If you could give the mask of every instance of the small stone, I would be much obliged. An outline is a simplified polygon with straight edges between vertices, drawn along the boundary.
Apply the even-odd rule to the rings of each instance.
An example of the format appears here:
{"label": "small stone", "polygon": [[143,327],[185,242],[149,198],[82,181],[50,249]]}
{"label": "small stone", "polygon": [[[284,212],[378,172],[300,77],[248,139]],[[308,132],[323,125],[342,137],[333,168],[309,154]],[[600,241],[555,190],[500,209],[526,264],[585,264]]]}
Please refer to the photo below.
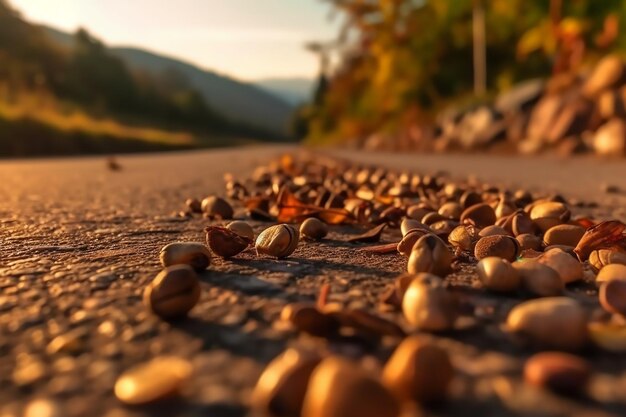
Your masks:
{"label": "small stone", "polygon": [[528,359],[524,367],[524,376],[527,383],[543,388],[549,389],[558,393],[573,395],[581,394],[585,389],[592,373],[590,364],[581,358],[573,355],[559,352],[543,352],[534,355]]}

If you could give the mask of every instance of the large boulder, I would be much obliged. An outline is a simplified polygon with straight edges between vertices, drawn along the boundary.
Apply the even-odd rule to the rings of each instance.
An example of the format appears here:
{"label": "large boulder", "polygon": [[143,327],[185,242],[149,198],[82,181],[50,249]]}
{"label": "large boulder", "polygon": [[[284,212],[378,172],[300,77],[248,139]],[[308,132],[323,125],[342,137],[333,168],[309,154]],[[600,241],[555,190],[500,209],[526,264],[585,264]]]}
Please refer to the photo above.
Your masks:
{"label": "large boulder", "polygon": [[619,57],[615,55],[606,55],[596,66],[591,73],[589,77],[585,82],[582,88],[583,95],[588,98],[593,98],[598,96],[599,94],[608,89],[617,87],[623,84],[626,80],[626,69],[623,60]]}
{"label": "large boulder", "polygon": [[502,93],[496,98],[495,105],[495,109],[499,112],[505,114],[515,113],[528,110],[531,107],[538,101],[544,91],[545,81],[541,79],[533,79],[520,83],[508,90]]}
{"label": "large boulder", "polygon": [[600,127],[596,132],[593,139],[593,146],[596,153],[605,156],[620,157],[626,155],[626,122],[620,119],[612,119]]}

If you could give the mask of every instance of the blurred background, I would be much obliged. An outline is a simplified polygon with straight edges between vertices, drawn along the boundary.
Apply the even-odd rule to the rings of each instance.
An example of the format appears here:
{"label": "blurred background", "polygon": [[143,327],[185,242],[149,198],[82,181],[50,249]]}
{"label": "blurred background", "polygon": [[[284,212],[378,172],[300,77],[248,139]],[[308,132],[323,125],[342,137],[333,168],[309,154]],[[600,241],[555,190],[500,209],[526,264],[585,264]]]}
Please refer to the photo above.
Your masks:
{"label": "blurred background", "polygon": [[626,34],[623,30],[626,2],[617,0],[180,0],[173,2],[166,0],[0,0],[0,156],[66,155],[231,146],[252,143],[296,142],[373,149],[449,152],[470,151],[520,153],[556,152],[563,155],[585,152],[622,157],[626,149],[626,69],[621,55],[626,49]]}

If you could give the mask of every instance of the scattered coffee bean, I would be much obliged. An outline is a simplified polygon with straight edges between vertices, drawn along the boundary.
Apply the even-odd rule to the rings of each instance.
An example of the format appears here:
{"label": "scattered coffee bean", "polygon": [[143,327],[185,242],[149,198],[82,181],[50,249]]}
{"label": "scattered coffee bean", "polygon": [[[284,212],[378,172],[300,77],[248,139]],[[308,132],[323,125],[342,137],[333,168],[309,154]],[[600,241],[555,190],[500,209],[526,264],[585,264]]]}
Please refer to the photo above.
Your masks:
{"label": "scattered coffee bean", "polygon": [[454,371],[447,352],[434,344],[418,336],[411,336],[403,341],[394,352],[385,366],[382,378],[384,383],[394,395],[402,401],[416,401],[422,403],[429,403],[441,401],[445,398],[450,384],[454,375]]}
{"label": "scattered coffee bean", "polygon": [[402,303],[402,310],[407,321],[414,326],[421,330],[428,331],[440,331],[447,330],[453,327],[457,316],[457,306],[456,301],[452,294],[447,291],[441,278],[429,273],[420,273],[411,281],[404,295]]}
{"label": "scattered coffee bean", "polygon": [[199,299],[201,290],[198,278],[193,269],[187,265],[175,265],[167,268],[160,272],[150,284],[146,287],[143,297],[144,302],[154,313],[163,318],[168,319],[183,317],[195,306]]}
{"label": "scattered coffee bean", "polygon": [[124,403],[131,405],[140,405],[150,403],[176,395],[184,384],[190,377],[192,373],[192,365],[186,360],[175,357],[158,357],[148,362],[136,366],[123,373],[118,379],[115,384],[114,391],[117,398]]}
{"label": "scattered coffee bean", "polygon": [[190,266],[198,272],[205,270],[210,264],[211,258],[211,254],[209,250],[204,244],[192,242],[175,242],[167,245],[160,250],[160,258],[161,264],[165,267],[181,264],[185,264]]}
{"label": "scattered coffee bean", "polygon": [[335,357],[328,357],[317,366],[311,375],[302,408],[302,417],[397,417],[400,411],[400,407],[397,401],[389,391],[377,380],[367,374],[356,365],[346,360]]}
{"label": "scattered coffee bean", "polygon": [[579,395],[585,390],[591,375],[591,366],[584,359],[570,354],[558,352],[542,352],[535,355],[528,359],[524,367],[524,375],[526,382],[532,385],[552,390],[558,393],[573,395]]}
{"label": "scattered coffee bean", "polygon": [[300,234],[303,238],[307,238],[313,240],[320,240],[324,238],[328,233],[328,227],[325,223],[320,220],[316,218],[307,218],[301,225],[299,230]]}
{"label": "scattered coffee bean", "polygon": [[519,287],[521,283],[521,278],[516,269],[505,259],[494,257],[488,257],[480,260],[477,266],[478,277],[482,283],[488,290],[496,292],[509,292],[516,291]]}
{"label": "scattered coffee bean", "polygon": [[587,340],[587,314],[578,302],[570,298],[564,297],[547,297],[521,303],[512,309],[507,318],[508,329],[514,333],[527,337],[529,341],[539,346],[568,351],[574,351],[583,347]]}
{"label": "scattered coffee bean", "polygon": [[279,258],[283,258],[292,254],[295,250],[299,242],[299,231],[287,224],[280,224],[265,229],[257,238],[255,246],[258,254]]}

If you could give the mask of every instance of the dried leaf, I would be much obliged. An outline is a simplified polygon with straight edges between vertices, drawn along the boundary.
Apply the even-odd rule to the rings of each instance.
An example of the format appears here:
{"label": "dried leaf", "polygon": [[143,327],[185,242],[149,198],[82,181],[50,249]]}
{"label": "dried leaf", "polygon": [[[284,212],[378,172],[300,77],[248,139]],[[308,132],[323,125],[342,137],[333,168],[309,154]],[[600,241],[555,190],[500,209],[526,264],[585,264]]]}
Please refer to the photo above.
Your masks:
{"label": "dried leaf", "polygon": [[350,223],[352,219],[351,214],[347,210],[343,209],[324,209],[317,214],[318,218],[328,224],[333,225]]}
{"label": "dried leaf", "polygon": [[584,217],[580,218],[578,218],[572,221],[575,223],[585,228],[586,229],[588,229],[594,226],[596,223],[592,220],[588,218]]}
{"label": "dried leaf", "polygon": [[237,255],[248,247],[252,242],[252,240],[244,237],[224,227],[213,226],[205,227],[207,244],[216,255],[227,258]]}
{"label": "dried leaf", "polygon": [[377,226],[362,234],[348,239],[347,242],[354,243],[367,243],[378,242],[383,232],[387,225],[388,224],[384,223]]}
{"label": "dried leaf", "polygon": [[404,337],[406,334],[400,326],[391,321],[363,310],[353,310],[346,310],[333,313],[339,320],[342,326],[351,327],[364,333],[379,336],[389,336]]}
{"label": "dried leaf", "polygon": [[626,234],[623,233],[626,228],[626,224],[619,221],[614,220],[612,221],[604,221],[588,229],[583,236],[574,250],[580,260],[583,261],[587,259],[589,255],[593,250],[607,248],[615,246],[619,246],[626,247]]}
{"label": "dried leaf", "polygon": [[360,248],[358,250],[363,252],[367,252],[377,254],[388,254],[397,253],[397,247],[398,243],[391,243],[389,244],[385,244],[381,245],[371,246]]}

